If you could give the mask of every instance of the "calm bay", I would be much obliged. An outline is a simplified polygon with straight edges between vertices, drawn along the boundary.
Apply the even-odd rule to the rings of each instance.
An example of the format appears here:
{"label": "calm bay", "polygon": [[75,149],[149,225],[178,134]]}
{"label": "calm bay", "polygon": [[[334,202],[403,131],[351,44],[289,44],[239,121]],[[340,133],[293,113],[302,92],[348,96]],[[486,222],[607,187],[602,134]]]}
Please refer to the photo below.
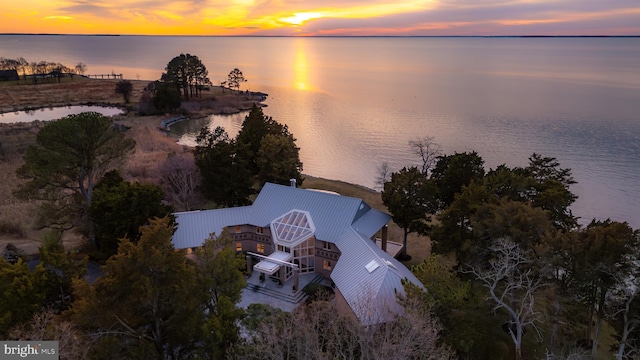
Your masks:
{"label": "calm bay", "polygon": [[[562,166],[571,168],[577,183],[571,189],[580,197],[572,208],[583,224],[594,218],[627,221],[635,228],[640,227],[640,38],[272,38],[0,35],[0,56],[11,58],[22,56],[31,62],[43,60],[59,62],[72,67],[78,62],[86,63],[89,74],[123,73],[129,79],[158,79],[169,60],[180,53],[196,54],[207,67],[213,84],[219,84],[233,68],[239,68],[248,80],[242,88],[269,93],[265,114],[287,125],[298,140],[305,173],[375,187],[376,167],[386,161],[395,170],[418,163],[407,142],[418,137],[433,136],[447,154],[465,151],[478,151],[488,169],[499,165],[524,166],[532,153],[556,157]],[[187,134],[179,141],[190,144],[189,131],[196,131],[202,126],[223,125],[233,135],[241,125],[243,114],[227,117],[215,117],[176,124],[172,130]]]}

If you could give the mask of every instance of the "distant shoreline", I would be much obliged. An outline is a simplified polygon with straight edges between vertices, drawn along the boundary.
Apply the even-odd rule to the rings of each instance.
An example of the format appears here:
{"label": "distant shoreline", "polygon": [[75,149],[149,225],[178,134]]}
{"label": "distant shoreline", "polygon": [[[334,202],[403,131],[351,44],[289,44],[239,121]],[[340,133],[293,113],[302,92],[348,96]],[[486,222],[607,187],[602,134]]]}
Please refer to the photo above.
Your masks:
{"label": "distant shoreline", "polygon": [[[117,80],[109,79],[93,79],[76,77],[75,79],[65,79],[62,83],[30,84],[17,84],[13,81],[9,83],[0,83],[0,113],[7,113],[19,111],[30,111],[44,108],[63,107],[78,105],[89,105],[117,107],[129,112],[137,112],[139,103],[137,101],[141,98],[145,88],[152,80],[136,80],[126,79],[134,85],[130,103],[125,103],[121,95],[116,94],[114,90]],[[253,103],[261,104],[267,99],[268,94],[257,91],[244,91],[238,92],[217,86],[211,86],[209,91],[203,92],[201,97],[182,101],[182,106],[190,116],[233,114],[250,109]]]}
{"label": "distant shoreline", "polygon": [[295,36],[287,35],[182,35],[178,34],[174,35],[138,34],[72,34],[50,33],[0,33],[0,36],[87,36],[110,37],[144,36],[145,37],[205,37],[228,38],[640,38],[640,34],[634,35],[424,35],[420,36],[408,35],[360,35],[356,36],[340,35],[317,35],[311,36],[299,35]]}

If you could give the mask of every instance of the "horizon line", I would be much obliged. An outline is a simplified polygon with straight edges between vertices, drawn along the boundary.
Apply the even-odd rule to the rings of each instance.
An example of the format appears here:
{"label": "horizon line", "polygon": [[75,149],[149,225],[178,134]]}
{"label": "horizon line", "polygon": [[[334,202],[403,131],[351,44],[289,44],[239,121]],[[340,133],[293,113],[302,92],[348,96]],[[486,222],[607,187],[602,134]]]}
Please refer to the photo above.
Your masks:
{"label": "horizon line", "polygon": [[172,34],[102,34],[98,33],[94,34],[75,34],[53,33],[0,33],[0,36],[14,35],[25,36],[106,36],[104,37],[133,36],[164,37],[254,37],[275,38],[279,37],[284,38],[370,38],[629,38],[640,37],[640,34],[634,35],[525,35],[431,35],[245,35],[216,35]]}

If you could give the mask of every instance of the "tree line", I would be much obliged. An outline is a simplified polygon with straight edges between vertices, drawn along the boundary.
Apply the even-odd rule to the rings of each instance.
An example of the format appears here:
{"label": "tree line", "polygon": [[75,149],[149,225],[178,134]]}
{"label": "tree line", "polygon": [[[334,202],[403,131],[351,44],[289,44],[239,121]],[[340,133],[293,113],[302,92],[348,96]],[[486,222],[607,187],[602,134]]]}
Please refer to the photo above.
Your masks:
{"label": "tree line", "polygon": [[[76,74],[82,75],[87,71],[87,67],[83,62],[78,62],[73,68],[60,63],[47,61],[40,61],[30,62],[22,57],[14,58],[16,59],[0,57],[0,70],[15,70],[17,75],[21,75],[25,84],[30,78],[34,84],[41,82],[49,82],[53,80],[60,82],[62,77],[68,75],[72,77]],[[19,78],[15,80],[19,82]]]}
{"label": "tree line", "polygon": [[505,165],[486,171],[481,157],[475,151],[443,155],[435,139],[426,137],[409,143],[421,161],[420,166],[406,167],[396,172],[388,172],[388,165],[380,166],[379,183],[383,186],[382,197],[394,220],[405,232],[405,252],[407,233],[414,232],[429,236],[434,256],[413,270],[427,288],[424,300],[433,304],[445,330],[444,340],[463,357],[488,358],[498,344],[506,344],[516,359],[542,357],[583,351],[586,358],[597,358],[602,353],[615,353],[617,359],[634,358],[640,349],[640,231],[632,229],[626,222],[593,219],[587,226],[580,226],[569,208],[578,197],[569,190],[575,182],[569,169],[561,168],[557,159],[533,153],[526,167],[509,168]]}
{"label": "tree line", "polygon": [[[187,100],[200,97],[203,91],[209,90],[212,85],[207,68],[198,56],[186,53],[178,55],[169,61],[160,79],[153,82],[148,85],[143,96],[143,102],[152,104],[156,111],[165,112],[173,112],[180,108],[182,100]],[[242,83],[247,81],[243,73],[239,69],[235,68],[228,74],[226,81],[220,83],[224,93],[224,88],[234,89],[238,92]]]}

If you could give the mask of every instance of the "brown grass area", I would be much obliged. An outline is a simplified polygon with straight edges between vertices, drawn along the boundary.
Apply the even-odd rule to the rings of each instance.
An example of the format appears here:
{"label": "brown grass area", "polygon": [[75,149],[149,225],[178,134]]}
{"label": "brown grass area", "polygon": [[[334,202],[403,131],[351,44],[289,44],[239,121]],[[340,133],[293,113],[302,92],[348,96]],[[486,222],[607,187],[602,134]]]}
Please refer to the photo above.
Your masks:
{"label": "brown grass area", "polygon": [[[91,103],[110,105],[124,105],[123,96],[115,93],[115,85],[119,80],[94,80],[76,76],[73,80],[65,79],[60,83],[29,85],[23,85],[12,82],[4,82],[0,88],[0,112],[7,112],[46,107],[77,105]],[[144,89],[149,82],[147,81],[130,80],[134,86],[131,99],[139,99]]]}
{"label": "brown grass area", "polygon": [[[6,161],[0,160],[0,252],[8,243],[12,243],[22,250],[28,255],[36,254],[43,238],[43,231],[34,229],[34,221],[37,216],[38,206],[38,202],[18,200],[13,196],[13,192],[22,181],[16,176],[15,171],[22,163],[22,161]],[[81,245],[82,240],[73,233],[66,233],[63,238],[66,248],[72,248]]]}
{"label": "brown grass area", "polygon": [[[37,202],[18,200],[12,195],[22,181],[15,174],[15,170],[22,165],[24,153],[29,145],[35,144],[35,136],[44,123],[35,121],[30,123],[0,124],[0,252],[8,242],[21,248],[28,254],[35,254],[43,236],[43,232],[33,228],[38,206]],[[0,82],[0,113],[48,107],[88,104],[88,103],[126,107],[134,111],[145,87],[150,82],[130,80],[134,86],[130,104],[125,104],[122,96],[115,93],[115,85],[118,80],[103,80],[89,79],[76,76],[72,79],[65,79],[60,83],[26,85],[13,82]],[[129,157],[121,170],[122,175],[128,180],[157,183],[157,167],[170,155],[190,151],[186,147],[176,144],[175,140],[169,138],[159,129],[162,119],[168,116],[135,116],[131,110],[128,114],[114,117],[114,121],[130,128],[126,134],[137,142],[135,153]],[[184,107],[194,115],[230,113],[249,108],[257,98],[253,95],[244,93],[238,94],[213,86],[210,91],[205,91],[199,99],[184,103]],[[82,244],[82,239],[70,232],[65,232],[65,242],[68,247]]]}
{"label": "brown grass area", "polygon": [[126,133],[126,135],[136,141],[136,146],[135,151],[128,159],[122,172],[123,177],[128,180],[143,182],[158,183],[157,174],[157,170],[160,164],[166,160],[169,155],[174,154],[178,154],[190,151],[189,148],[178,144],[159,129],[159,125],[163,117],[155,116],[149,116],[145,117],[135,116],[118,116],[115,121],[130,128]]}
{"label": "brown grass area", "polygon": [[39,245],[37,232],[31,230],[37,209],[37,203],[30,201],[22,201],[15,198],[12,193],[22,181],[16,176],[15,171],[22,163],[22,155],[28,146],[35,143],[35,135],[43,123],[35,122],[30,124],[17,124],[13,126],[0,126],[0,143],[2,147],[0,151],[0,251],[9,242],[31,253],[36,252]]}
{"label": "brown grass area", "polygon": [[[60,83],[38,84],[25,85],[14,82],[0,82],[0,113],[50,107],[89,104],[88,103],[126,107],[135,110],[146,86],[150,83],[145,80],[129,80],[133,85],[133,90],[130,98],[132,103],[126,104],[122,96],[115,93],[115,85],[119,80],[104,80],[90,79],[76,76],[72,79],[66,78]],[[258,94],[238,93],[213,85],[208,91],[203,91],[200,97],[189,101],[183,101],[182,107],[193,115],[214,114],[227,114],[250,108],[253,103],[260,100]]]}

